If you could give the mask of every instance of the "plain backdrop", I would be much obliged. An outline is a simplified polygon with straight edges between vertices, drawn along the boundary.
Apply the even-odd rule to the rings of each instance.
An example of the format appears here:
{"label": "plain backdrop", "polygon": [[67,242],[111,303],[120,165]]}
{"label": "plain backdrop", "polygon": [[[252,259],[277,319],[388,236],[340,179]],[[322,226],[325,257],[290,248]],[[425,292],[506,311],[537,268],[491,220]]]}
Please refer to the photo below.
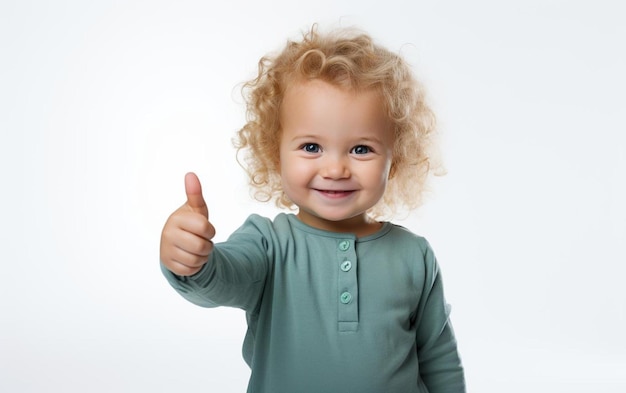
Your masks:
{"label": "plain backdrop", "polygon": [[159,234],[166,217],[184,201],[183,175],[194,170],[202,181],[218,241],[226,238],[252,212],[274,217],[278,210],[252,199],[230,141],[245,119],[239,86],[255,75],[257,60],[319,22],[322,30],[340,26],[363,28],[387,48],[402,53],[426,87],[439,121],[442,149],[448,175],[434,180],[424,207],[397,222],[428,238],[438,255],[470,392],[626,392],[626,208],[626,75],[626,26],[620,1],[362,1],[61,1],[0,1],[0,170],[2,185],[0,212],[0,392],[244,392],[250,372],[240,354],[246,326],[242,310],[200,308],[185,301],[168,286],[158,267]]}

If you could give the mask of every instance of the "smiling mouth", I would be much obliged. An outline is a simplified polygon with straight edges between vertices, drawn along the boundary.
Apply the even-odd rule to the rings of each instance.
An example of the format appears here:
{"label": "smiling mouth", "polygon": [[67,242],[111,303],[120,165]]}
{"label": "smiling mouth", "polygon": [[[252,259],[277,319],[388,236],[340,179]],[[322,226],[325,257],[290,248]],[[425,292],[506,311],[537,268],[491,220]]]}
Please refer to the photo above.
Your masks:
{"label": "smiling mouth", "polygon": [[316,189],[314,190],[328,197],[334,198],[338,198],[343,197],[350,195],[355,191],[353,190],[330,190]]}

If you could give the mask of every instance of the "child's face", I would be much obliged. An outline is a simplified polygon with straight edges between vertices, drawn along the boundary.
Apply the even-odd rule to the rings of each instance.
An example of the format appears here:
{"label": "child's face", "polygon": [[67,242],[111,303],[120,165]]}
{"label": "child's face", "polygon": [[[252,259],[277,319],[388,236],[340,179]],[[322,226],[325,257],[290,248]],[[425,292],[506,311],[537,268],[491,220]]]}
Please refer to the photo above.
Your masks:
{"label": "child's face", "polygon": [[388,120],[384,114],[379,97],[375,92],[354,93],[340,89],[320,80],[314,80],[289,87],[285,94],[281,115],[280,173],[284,192],[299,208],[298,218],[307,224],[322,229],[339,232],[351,232],[363,235],[378,230],[378,224],[370,222],[365,213],[382,198],[388,179],[392,159],[393,137]]}

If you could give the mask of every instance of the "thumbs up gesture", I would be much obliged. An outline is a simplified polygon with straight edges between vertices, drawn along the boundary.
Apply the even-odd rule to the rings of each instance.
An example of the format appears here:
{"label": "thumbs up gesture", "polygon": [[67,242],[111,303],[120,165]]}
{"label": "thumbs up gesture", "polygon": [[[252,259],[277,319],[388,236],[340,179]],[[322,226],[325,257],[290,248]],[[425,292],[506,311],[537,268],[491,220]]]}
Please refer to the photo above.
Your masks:
{"label": "thumbs up gesture", "polygon": [[194,173],[187,173],[185,177],[185,188],[187,200],[183,205],[171,214],[165,224],[161,235],[160,256],[162,263],[172,272],[181,276],[189,276],[199,272],[208,259],[213,247],[212,239],[215,234],[215,229],[208,219],[208,209],[203,197],[200,181]]}

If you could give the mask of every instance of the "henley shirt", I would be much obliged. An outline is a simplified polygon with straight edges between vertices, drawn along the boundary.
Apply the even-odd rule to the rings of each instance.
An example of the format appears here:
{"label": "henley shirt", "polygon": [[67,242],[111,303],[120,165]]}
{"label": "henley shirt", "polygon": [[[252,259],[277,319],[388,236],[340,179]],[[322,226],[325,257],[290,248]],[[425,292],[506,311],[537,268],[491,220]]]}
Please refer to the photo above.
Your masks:
{"label": "henley shirt", "polygon": [[205,307],[227,306],[241,308],[246,312],[248,328],[243,345],[243,357],[252,370],[247,393],[465,393],[464,375],[449,315],[449,307],[445,301],[439,267],[429,244],[425,239],[400,226],[386,222],[378,232],[362,238],[346,233],[329,232],[306,225],[294,215],[282,213],[272,220],[254,214],[223,243],[217,243],[202,270],[190,277],[177,276],[162,265],[163,273],[173,288],[192,303]]}

